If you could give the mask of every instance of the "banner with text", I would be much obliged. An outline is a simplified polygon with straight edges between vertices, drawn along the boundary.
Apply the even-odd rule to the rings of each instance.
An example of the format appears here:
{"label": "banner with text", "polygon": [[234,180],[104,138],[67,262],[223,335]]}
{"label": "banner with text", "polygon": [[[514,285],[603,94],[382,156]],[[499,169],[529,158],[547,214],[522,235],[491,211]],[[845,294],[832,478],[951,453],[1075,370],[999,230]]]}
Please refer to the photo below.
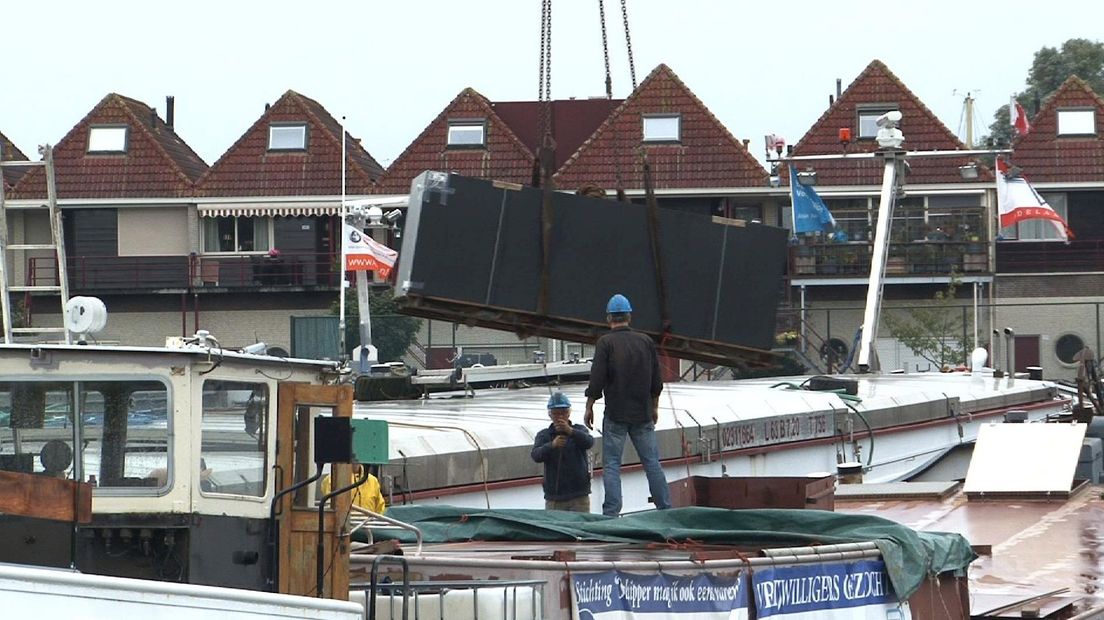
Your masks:
{"label": "banner with text", "polygon": [[398,252],[374,240],[366,233],[346,223],[344,227],[343,241],[346,260],[345,269],[351,271],[375,271],[384,279],[388,278],[397,260]]}
{"label": "banner with text", "polygon": [[746,620],[749,616],[748,608],[747,579],[743,573],[730,577],[711,575],[680,576],[667,574],[636,574],[614,571],[574,574],[572,578],[572,595],[576,618],[583,620],[638,620],[676,615],[692,620]]}
{"label": "banner with text", "polygon": [[759,569],[755,571],[753,579],[754,596],[758,619],[770,618],[778,620],[911,620],[911,615],[907,603],[898,602],[891,586],[884,562],[877,560],[865,560],[849,563],[818,563]]}

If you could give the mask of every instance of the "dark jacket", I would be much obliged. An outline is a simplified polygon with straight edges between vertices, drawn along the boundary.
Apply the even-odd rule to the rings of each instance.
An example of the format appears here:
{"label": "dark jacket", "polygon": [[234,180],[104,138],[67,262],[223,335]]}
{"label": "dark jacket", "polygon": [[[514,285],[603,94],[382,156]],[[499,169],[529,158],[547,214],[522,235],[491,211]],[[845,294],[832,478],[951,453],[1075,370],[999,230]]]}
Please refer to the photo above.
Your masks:
{"label": "dark jacket", "polygon": [[653,398],[658,397],[663,388],[655,345],[647,335],[634,331],[627,327],[618,327],[598,339],[593,359],[589,385],[585,393],[588,398],[599,399],[605,397],[604,415],[608,418],[623,424],[634,424],[652,422]]}
{"label": "dark jacket", "polygon": [[591,481],[587,457],[587,453],[594,444],[594,439],[584,425],[572,424],[572,432],[563,448],[558,449],[551,446],[556,433],[554,425],[550,424],[548,428],[541,430],[536,436],[531,454],[533,460],[544,465],[543,491],[545,499],[557,501],[569,500],[591,494]]}

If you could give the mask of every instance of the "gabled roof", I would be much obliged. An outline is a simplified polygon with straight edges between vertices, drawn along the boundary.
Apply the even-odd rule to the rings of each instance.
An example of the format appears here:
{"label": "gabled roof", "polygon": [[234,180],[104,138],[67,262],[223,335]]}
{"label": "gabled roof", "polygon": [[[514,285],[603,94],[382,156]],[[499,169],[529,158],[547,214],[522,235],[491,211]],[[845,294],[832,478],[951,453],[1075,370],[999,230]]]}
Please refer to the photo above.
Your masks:
{"label": "gabled roof", "polygon": [[[207,167],[201,158],[145,103],[111,92],[106,96],[54,146],[55,181],[59,198],[105,198],[170,197],[190,194],[194,183]],[[87,152],[90,128],[95,125],[124,125],[128,127],[127,152],[118,154],[91,154]],[[44,168],[37,167],[28,171],[17,183],[12,193],[16,198],[40,198],[46,195]]]}
{"label": "gabled roof", "polygon": [[[555,100],[551,102],[552,132],[556,147],[554,167],[557,171],[612,113],[624,100],[593,99],[581,99]],[[537,153],[541,143],[540,120],[542,102],[532,101],[492,102],[491,105],[497,114],[532,153]]]}
{"label": "gabled roof", "polygon": [[[270,106],[197,182],[196,193],[202,196],[262,196],[341,195],[342,150],[342,125],[317,102],[290,89]],[[356,139],[346,134],[344,163],[346,170],[346,192],[353,194],[369,194],[383,169],[365,150]],[[305,123],[307,127],[307,147],[305,151],[268,151],[269,128],[272,123]]]}
{"label": "gabled roof", "polygon": [[681,138],[678,144],[645,144],[656,189],[674,188],[767,187],[769,174],[759,163],[678,77],[667,65],[660,64],[640,85],[603,123],[597,130],[556,173],[557,187],[570,188],[593,184],[609,188],[616,187],[618,166],[622,177],[622,185],[628,188],[643,188],[638,148],[642,145],[642,116],[648,114],[680,114]]}
{"label": "gabled roof", "polygon": [[[29,159],[2,133],[0,133],[0,160],[5,161],[26,161]],[[27,171],[27,168],[4,167],[3,172],[3,179],[0,179],[5,185],[5,190],[9,189],[14,186],[15,182]]]}
{"label": "gabled roof", "polygon": [[[863,105],[887,104],[899,110],[903,117],[900,127],[905,137],[904,147],[908,150],[944,150],[967,149],[958,137],[941,122],[936,115],[879,60],[873,60],[821,116],[794,147],[793,156],[836,154],[844,152],[839,140],[839,128],[851,128],[853,142],[846,148],[848,153],[872,152],[879,149],[874,139],[858,139],[858,111]],[[825,160],[809,163],[818,172],[818,185],[881,185],[884,166],[880,160]],[[963,183],[957,168],[968,162],[969,158],[913,158],[909,160],[910,172],[906,180],[907,184]],[[977,182],[991,182],[993,178],[989,169],[981,168]],[[788,184],[788,174],[780,174],[782,181]]]}
{"label": "gabled roof", "polygon": [[[1104,141],[1101,137],[1101,126],[1104,121],[1104,100],[1083,80],[1076,76],[1070,76],[1048,99],[1031,121],[1031,128],[1028,134],[1017,138],[1013,144],[1013,162],[1022,168],[1029,179],[1034,182],[1101,182],[1104,178]],[[1057,118],[1059,110],[1064,108],[1090,108],[1095,110],[1096,134],[1092,136],[1058,136]]]}
{"label": "gabled roof", "polygon": [[[377,191],[384,193],[406,193],[410,191],[410,181],[425,170],[436,170],[454,172],[467,176],[531,185],[534,153],[503,119],[484,96],[470,87],[462,90],[392,163],[379,183]],[[485,119],[485,148],[449,148],[447,144],[450,119]],[[522,109],[513,115],[521,123]],[[507,115],[516,112],[507,106]]]}

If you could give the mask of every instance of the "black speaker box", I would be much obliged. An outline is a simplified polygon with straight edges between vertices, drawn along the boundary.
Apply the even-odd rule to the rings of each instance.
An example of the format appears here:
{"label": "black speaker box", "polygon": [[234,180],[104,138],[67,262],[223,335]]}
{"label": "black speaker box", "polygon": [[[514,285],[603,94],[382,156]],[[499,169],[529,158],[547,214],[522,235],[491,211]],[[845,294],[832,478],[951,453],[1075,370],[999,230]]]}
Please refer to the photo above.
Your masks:
{"label": "black speaker box", "polygon": [[349,463],[353,462],[352,431],[350,419],[342,417],[319,416],[314,419],[314,460],[316,464],[337,463]]}

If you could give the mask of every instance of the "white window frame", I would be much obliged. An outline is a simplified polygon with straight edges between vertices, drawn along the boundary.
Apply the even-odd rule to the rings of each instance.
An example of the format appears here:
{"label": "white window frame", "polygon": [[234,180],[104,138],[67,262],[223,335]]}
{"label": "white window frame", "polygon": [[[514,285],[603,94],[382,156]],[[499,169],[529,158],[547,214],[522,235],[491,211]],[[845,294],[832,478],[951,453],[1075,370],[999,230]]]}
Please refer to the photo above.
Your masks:
{"label": "white window frame", "polygon": [[[268,147],[268,151],[303,151],[307,150],[308,138],[308,131],[306,123],[274,123],[269,126]],[[298,138],[298,145],[287,145],[282,142],[290,137],[293,139]],[[296,136],[289,130],[298,130],[298,136]]]}
{"label": "white window frame", "polygon": [[[876,139],[878,128],[875,121],[879,117],[891,111],[899,111],[899,105],[892,103],[887,103],[883,104],[863,104],[857,107],[856,112],[856,139]],[[868,131],[864,131],[864,121],[866,130]]]}
{"label": "white window frame", "polygon": [[1085,136],[1096,135],[1095,109],[1090,108],[1057,109],[1057,136]]}
{"label": "white window frame", "polygon": [[125,125],[92,125],[89,130],[87,153],[93,154],[120,154],[127,153],[129,141],[129,127]]}
{"label": "white window frame", "polygon": [[[447,147],[456,148],[481,148],[486,146],[486,119],[456,119],[448,121]],[[466,136],[478,136],[478,140],[465,138]]]}
{"label": "white window frame", "polygon": [[681,114],[642,114],[642,141],[646,143],[681,143]]}
{"label": "white window frame", "polygon": [[[223,217],[244,218],[255,220],[259,218],[264,218],[267,231],[267,246],[261,249],[256,248],[247,251],[234,249],[230,251],[208,250],[208,228],[205,223],[201,228],[201,255],[218,256],[266,255],[274,246],[273,240],[274,230],[274,218],[270,216],[258,215],[233,215]],[[238,227],[235,222],[234,231],[234,247],[237,248],[241,245],[237,238]],[[201,218],[202,219],[218,220],[218,217]],[[214,246],[218,247],[218,242],[216,238]]]}

